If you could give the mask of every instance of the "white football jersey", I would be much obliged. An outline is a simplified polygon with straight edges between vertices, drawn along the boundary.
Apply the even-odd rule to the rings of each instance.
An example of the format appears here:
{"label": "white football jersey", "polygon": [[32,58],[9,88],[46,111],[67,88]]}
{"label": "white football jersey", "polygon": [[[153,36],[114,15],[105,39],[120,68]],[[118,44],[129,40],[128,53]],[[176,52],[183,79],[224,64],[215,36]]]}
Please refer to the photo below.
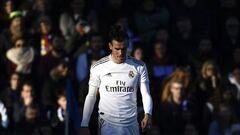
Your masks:
{"label": "white football jersey", "polygon": [[140,83],[148,82],[149,80],[146,67],[144,62],[137,60],[133,57],[127,56],[125,63],[118,64],[114,63],[111,59],[111,54],[101,59],[94,64],[91,68],[91,72],[90,76],[89,85],[91,85],[99,88],[100,97],[99,106],[99,111],[100,117],[109,122],[116,125],[126,126],[130,124],[137,123],[137,91]]}

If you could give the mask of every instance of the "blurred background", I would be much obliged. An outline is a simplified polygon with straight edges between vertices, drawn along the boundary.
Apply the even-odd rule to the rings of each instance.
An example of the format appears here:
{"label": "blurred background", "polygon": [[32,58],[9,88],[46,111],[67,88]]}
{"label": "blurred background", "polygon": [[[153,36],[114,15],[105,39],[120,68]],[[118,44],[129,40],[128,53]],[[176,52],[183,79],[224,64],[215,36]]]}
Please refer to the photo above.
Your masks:
{"label": "blurred background", "polygon": [[[146,63],[149,72],[151,92],[154,104],[153,115],[153,129],[140,134],[149,135],[240,135],[240,37],[239,25],[240,9],[240,4],[238,0],[0,0],[0,19],[0,135],[76,135],[79,128],[79,120],[82,115],[82,109],[88,90],[89,68],[100,58],[109,54],[108,43],[108,32],[110,27],[115,24],[119,24],[127,31],[129,38],[128,54]],[[98,123],[97,103],[90,122],[90,128],[93,135],[97,134]],[[138,105],[139,121],[143,116],[143,111],[140,94],[138,94]]]}

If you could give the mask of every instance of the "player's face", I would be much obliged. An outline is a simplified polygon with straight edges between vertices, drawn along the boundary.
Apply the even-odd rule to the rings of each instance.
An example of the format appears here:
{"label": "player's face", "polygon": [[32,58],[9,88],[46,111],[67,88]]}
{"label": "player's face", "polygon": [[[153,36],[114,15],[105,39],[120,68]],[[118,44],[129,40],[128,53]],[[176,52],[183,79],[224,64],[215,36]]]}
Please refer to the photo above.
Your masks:
{"label": "player's face", "polygon": [[126,58],[127,46],[127,41],[119,42],[115,40],[111,40],[113,41],[109,43],[109,47],[112,52],[112,58],[114,62],[120,64],[118,63],[122,63],[124,62]]}

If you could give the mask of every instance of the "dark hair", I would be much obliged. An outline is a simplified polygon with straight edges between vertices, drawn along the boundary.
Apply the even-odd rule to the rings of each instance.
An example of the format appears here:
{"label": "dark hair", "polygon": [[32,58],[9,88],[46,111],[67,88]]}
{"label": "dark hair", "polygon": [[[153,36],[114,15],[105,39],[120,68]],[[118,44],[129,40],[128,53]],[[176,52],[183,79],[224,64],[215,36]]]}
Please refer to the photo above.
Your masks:
{"label": "dark hair", "polygon": [[91,40],[93,36],[94,37],[102,37],[102,35],[98,32],[90,32],[87,38],[89,39],[87,40]]}
{"label": "dark hair", "polygon": [[109,42],[113,41],[111,40],[117,40],[115,41],[121,42],[127,40],[128,40],[128,36],[126,31],[125,31],[121,25],[113,25],[111,28],[111,29],[109,33]]}
{"label": "dark hair", "polygon": [[[66,41],[62,35],[58,33],[54,33],[50,36],[49,37],[49,42],[52,44],[50,44],[53,48],[55,50],[60,51],[64,51],[65,41]],[[58,40],[62,40],[62,42],[57,42]]]}
{"label": "dark hair", "polygon": [[17,75],[20,79],[20,74],[18,72],[14,72],[10,74],[9,79],[10,81],[12,77],[14,75]]}
{"label": "dark hair", "polygon": [[131,55],[132,56],[134,57],[134,54],[137,49],[141,49],[143,52],[144,55],[144,50],[142,46],[140,45],[135,45],[132,50]]}
{"label": "dark hair", "polygon": [[40,16],[38,21],[40,26],[41,22],[42,23],[49,25],[51,27],[52,26],[52,22],[50,18],[48,17],[50,16],[41,15],[43,16]]}
{"label": "dark hair", "polygon": [[70,61],[69,57],[61,57],[63,58],[59,59],[57,66],[62,65],[69,67],[70,65]]}
{"label": "dark hair", "polygon": [[58,100],[60,97],[67,97],[66,88],[62,87],[61,87],[57,89],[57,93],[56,94]]}

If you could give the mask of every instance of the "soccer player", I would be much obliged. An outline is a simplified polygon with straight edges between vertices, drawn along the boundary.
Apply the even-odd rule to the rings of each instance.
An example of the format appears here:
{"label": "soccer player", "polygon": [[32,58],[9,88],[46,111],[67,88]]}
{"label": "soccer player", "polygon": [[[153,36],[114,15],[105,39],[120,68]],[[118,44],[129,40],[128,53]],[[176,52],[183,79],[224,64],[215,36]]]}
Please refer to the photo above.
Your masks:
{"label": "soccer player", "polygon": [[118,25],[114,25],[109,34],[110,39],[109,43],[109,47],[111,51],[111,54],[101,59],[91,66],[90,73],[89,87],[89,91],[85,101],[81,126],[81,133],[89,134],[88,124],[95,104],[97,91],[99,91],[100,95],[99,108],[99,131],[101,135],[139,135],[139,128],[137,120],[137,91],[140,86],[140,91],[142,96],[143,106],[145,114],[143,119],[141,122],[141,127],[143,131],[151,127],[152,103],[152,99],[149,92],[149,80],[147,71],[145,63],[141,61],[134,59],[133,57],[127,56],[128,38],[127,33]]}

